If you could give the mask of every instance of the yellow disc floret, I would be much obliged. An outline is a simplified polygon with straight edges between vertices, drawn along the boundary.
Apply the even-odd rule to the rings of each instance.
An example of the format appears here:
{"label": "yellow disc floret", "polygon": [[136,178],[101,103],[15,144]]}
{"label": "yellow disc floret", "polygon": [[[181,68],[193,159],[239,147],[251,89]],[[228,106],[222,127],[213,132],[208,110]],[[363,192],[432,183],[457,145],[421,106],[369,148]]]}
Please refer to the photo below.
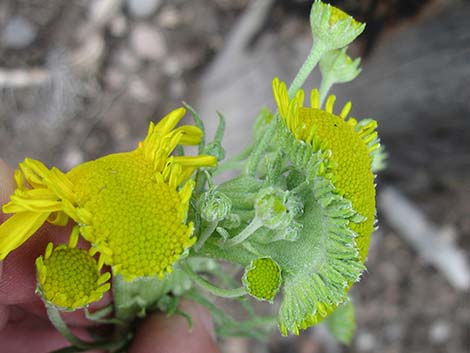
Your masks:
{"label": "yellow disc floret", "polygon": [[86,251],[82,249],[69,247],[65,245],[60,245],[54,249],[52,243],[49,243],[45,255],[38,258],[36,262],[39,292],[46,301],[57,307],[68,310],[73,310],[87,305],[100,299],[104,292],[108,291],[110,287],[110,283],[105,283],[110,277],[109,272],[101,276],[99,267],[95,259]]}
{"label": "yellow disc floret", "polygon": [[272,259],[268,257],[264,257],[253,260],[251,264],[246,269],[242,280],[248,293],[257,299],[272,302],[279,290],[281,282],[281,270],[278,264]]}

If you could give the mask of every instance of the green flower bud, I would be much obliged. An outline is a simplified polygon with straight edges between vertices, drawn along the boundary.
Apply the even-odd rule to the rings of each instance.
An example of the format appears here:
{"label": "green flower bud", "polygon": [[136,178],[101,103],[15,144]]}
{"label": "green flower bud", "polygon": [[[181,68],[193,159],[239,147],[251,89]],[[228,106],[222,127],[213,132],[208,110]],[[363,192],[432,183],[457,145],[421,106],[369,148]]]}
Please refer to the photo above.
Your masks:
{"label": "green flower bud", "polygon": [[314,40],[322,43],[326,50],[330,50],[342,48],[349,44],[361,34],[365,28],[365,24],[359,22],[353,19],[352,17],[335,7],[317,0],[316,0],[312,6],[310,17],[310,24]]}
{"label": "green flower bud", "polygon": [[258,194],[255,201],[255,213],[257,218],[261,220],[264,226],[270,229],[283,228],[287,226],[291,219],[286,205],[287,197],[287,192],[273,187],[268,187],[261,190]]}
{"label": "green flower bud", "polygon": [[241,224],[241,220],[239,215],[234,213],[231,213],[227,215],[221,224],[224,227],[222,228],[230,229],[234,229],[240,227]]}
{"label": "green flower bud", "polygon": [[205,146],[204,150],[204,154],[211,155],[217,158],[218,161],[223,160],[225,157],[225,150],[222,146],[219,141],[212,141]]}
{"label": "green flower bud", "polygon": [[230,214],[232,205],[231,200],[223,193],[213,189],[209,190],[201,195],[198,203],[202,218],[209,222],[218,222],[224,219]]}
{"label": "green flower bud", "polygon": [[340,50],[333,50],[328,52],[321,58],[320,63],[320,69],[323,77],[332,83],[344,83],[349,82],[353,80],[358,76],[361,71],[359,67],[361,59],[359,58],[352,60],[346,53],[347,48],[344,48]]}

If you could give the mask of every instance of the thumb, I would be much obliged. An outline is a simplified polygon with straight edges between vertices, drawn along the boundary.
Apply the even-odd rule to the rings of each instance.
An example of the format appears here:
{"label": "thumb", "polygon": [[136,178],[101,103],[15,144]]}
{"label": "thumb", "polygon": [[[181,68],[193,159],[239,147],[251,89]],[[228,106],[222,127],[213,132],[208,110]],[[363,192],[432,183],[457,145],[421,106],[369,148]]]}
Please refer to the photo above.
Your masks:
{"label": "thumb", "polygon": [[154,314],[147,318],[138,328],[136,336],[129,353],[179,353],[183,352],[202,353],[220,353],[215,337],[212,320],[210,314],[201,306],[189,301],[183,301],[180,306],[180,310],[184,311],[190,315],[192,319],[192,329],[189,328],[187,319],[180,315],[174,315],[167,318],[165,314],[159,313]]}
{"label": "thumb", "polygon": [[[2,213],[2,205],[8,202],[10,196],[13,192],[15,188],[15,184],[13,175],[14,173],[12,169],[7,165],[7,163],[0,159],[0,224],[5,220],[7,216]],[[1,276],[1,271],[2,263],[0,260],[0,278]]]}
{"label": "thumb", "polygon": [[[5,220],[5,216],[1,210],[1,206],[9,200],[9,196],[14,192],[15,186],[13,175],[13,171],[4,161],[0,159],[0,224]],[[8,306],[0,304],[0,329],[1,331],[8,319]],[[0,260],[0,280],[2,276],[2,263]],[[0,286],[0,295],[3,289]]]}
{"label": "thumb", "polygon": [[[13,175],[14,173],[12,169],[0,158],[0,206],[9,201],[9,197],[13,192],[15,188],[15,184]],[[2,213],[0,208],[0,223],[4,221],[5,217]]]}

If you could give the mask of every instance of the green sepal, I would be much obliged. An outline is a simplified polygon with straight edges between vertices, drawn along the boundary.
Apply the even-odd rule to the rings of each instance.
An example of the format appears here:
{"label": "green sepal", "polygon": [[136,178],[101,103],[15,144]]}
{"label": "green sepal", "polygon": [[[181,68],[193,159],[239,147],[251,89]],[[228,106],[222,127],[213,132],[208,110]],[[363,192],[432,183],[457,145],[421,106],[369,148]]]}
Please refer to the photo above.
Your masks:
{"label": "green sepal", "polygon": [[218,112],[219,122],[215,134],[214,139],[205,146],[203,150],[203,154],[211,155],[216,157],[218,161],[224,160],[225,156],[225,150],[222,146],[222,141],[224,134],[226,125],[224,116]]}
{"label": "green sepal", "polygon": [[254,140],[256,141],[260,140],[273,118],[273,114],[265,107],[260,110],[253,126],[254,134]]}

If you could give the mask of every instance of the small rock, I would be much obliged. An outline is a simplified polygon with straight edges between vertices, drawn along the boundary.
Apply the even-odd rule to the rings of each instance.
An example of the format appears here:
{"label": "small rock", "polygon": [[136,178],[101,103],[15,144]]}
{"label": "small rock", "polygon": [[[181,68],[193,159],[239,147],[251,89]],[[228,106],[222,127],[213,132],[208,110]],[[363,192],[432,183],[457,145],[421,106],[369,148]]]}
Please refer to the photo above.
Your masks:
{"label": "small rock", "polygon": [[37,31],[36,26],[31,23],[28,19],[21,17],[12,17],[7,23],[3,29],[1,40],[2,44],[7,48],[12,49],[22,49],[30,45],[35,39],[37,35]]}
{"label": "small rock", "polygon": [[129,82],[128,91],[131,97],[142,103],[150,103],[154,100],[154,96],[151,91],[148,87],[145,82],[144,82],[140,79],[137,78]]}
{"label": "small rock", "polygon": [[429,336],[431,341],[438,344],[440,343],[444,343],[449,340],[451,328],[448,322],[441,320],[439,320],[432,324],[429,331]]}
{"label": "small rock", "polygon": [[149,25],[145,24],[137,24],[133,29],[130,36],[131,46],[135,51],[136,55],[142,59],[153,60],[159,60],[163,58],[166,52],[166,45],[165,40],[162,34],[156,29]]}
{"label": "small rock", "polygon": [[104,27],[116,16],[120,13],[121,5],[122,0],[93,0],[89,5],[89,18],[93,28],[100,29]]}
{"label": "small rock", "polygon": [[398,323],[391,323],[393,324],[386,325],[384,329],[385,337],[391,342],[395,342],[401,340],[403,335],[403,331],[402,326]]}
{"label": "small rock", "polygon": [[358,351],[365,352],[372,352],[376,351],[376,349],[377,343],[375,338],[371,333],[367,332],[362,332],[357,336],[356,343]]}
{"label": "small rock", "polygon": [[131,51],[127,46],[119,49],[117,51],[114,60],[115,58],[116,64],[121,67],[119,68],[123,71],[128,72],[137,72],[139,69],[140,62],[139,61],[139,57],[138,59],[133,51]]}
{"label": "small rock", "polygon": [[160,5],[162,0],[128,0],[127,3],[130,14],[135,17],[139,18],[143,18],[148,17],[155,13],[155,12]]}
{"label": "small rock", "polygon": [[107,85],[111,88],[115,90],[119,90],[126,86],[127,79],[127,75],[121,71],[114,68],[110,68],[105,74],[105,81]]}
{"label": "small rock", "polygon": [[82,151],[77,147],[73,146],[66,151],[63,157],[63,166],[64,164],[65,169],[69,170],[76,166],[84,161],[84,155]]}
{"label": "small rock", "polygon": [[70,58],[70,62],[74,68],[78,70],[81,74],[95,74],[98,70],[102,60],[104,56],[105,48],[105,43],[104,39],[101,35],[96,33],[97,34],[90,35],[82,42],[80,46],[71,53]]}
{"label": "small rock", "polygon": [[177,76],[181,75],[182,71],[183,71],[181,65],[179,61],[176,57],[172,56],[168,56],[163,64],[163,71],[166,75],[171,76]]}
{"label": "small rock", "polygon": [[158,24],[164,28],[170,29],[174,29],[180,25],[182,21],[181,17],[182,17],[180,13],[174,8],[170,7],[166,7],[161,10],[161,11],[158,17]]}
{"label": "small rock", "polygon": [[117,16],[111,21],[110,26],[110,32],[113,36],[117,37],[121,37],[125,35],[128,27],[127,21],[125,17],[121,15]]}

